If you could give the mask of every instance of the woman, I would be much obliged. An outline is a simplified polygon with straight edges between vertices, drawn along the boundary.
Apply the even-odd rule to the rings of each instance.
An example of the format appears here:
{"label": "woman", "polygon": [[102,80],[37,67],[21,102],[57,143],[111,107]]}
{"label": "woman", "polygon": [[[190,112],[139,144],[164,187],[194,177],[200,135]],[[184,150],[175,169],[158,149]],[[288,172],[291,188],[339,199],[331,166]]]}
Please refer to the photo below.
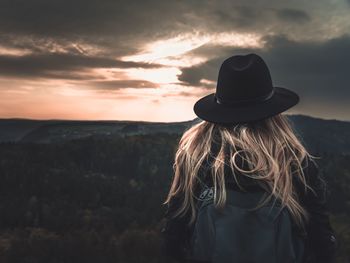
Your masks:
{"label": "woman", "polygon": [[[203,120],[187,130],[180,140],[173,167],[175,173],[169,193],[163,204],[167,204],[165,219],[165,226],[162,230],[165,255],[184,263],[192,248],[191,237],[194,231],[197,214],[196,203],[204,189],[212,187],[215,207],[220,208],[225,207],[229,190],[248,192],[262,191],[268,194],[266,202],[272,197],[280,201],[282,208],[288,211],[293,223],[292,232],[306,233],[305,247],[302,258],[303,262],[334,262],[337,245],[335,234],[329,222],[329,212],[326,202],[327,192],[326,183],[321,177],[314,156],[308,153],[295,134],[287,118],[280,113],[299,103],[299,96],[292,91],[281,87],[273,87],[269,70],[262,58],[254,53],[244,55],[236,55],[225,60],[220,67],[216,91],[198,100],[194,106],[194,113]],[[242,246],[228,262],[265,262],[251,256],[249,261],[242,260],[248,255],[236,255],[240,253],[247,253]],[[272,262],[288,262],[276,256]],[[228,250],[214,248],[221,253],[229,255]],[[221,262],[212,260],[213,256],[209,254],[207,262]],[[249,238],[253,238],[254,232]]]}

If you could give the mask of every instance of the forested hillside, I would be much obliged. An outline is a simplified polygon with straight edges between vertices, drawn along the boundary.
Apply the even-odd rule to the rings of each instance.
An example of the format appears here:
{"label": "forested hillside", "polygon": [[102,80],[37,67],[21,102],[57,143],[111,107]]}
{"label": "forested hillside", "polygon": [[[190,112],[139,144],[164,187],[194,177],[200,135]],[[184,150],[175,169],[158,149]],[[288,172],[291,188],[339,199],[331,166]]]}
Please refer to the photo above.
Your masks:
{"label": "forested hillside", "polygon": [[[172,176],[172,164],[176,147],[180,134],[163,133],[137,134],[126,136],[110,136],[94,135],[87,137],[53,143],[15,142],[2,142],[0,146],[0,262],[9,263],[33,262],[38,263],[70,262],[74,263],[137,262],[163,262],[159,254],[159,248],[161,241],[159,233],[164,211],[162,204],[169,188]],[[328,180],[330,193],[329,202],[332,214],[331,219],[339,238],[340,248],[337,262],[342,263],[350,261],[350,155],[333,150],[342,148],[340,144],[328,151],[318,145],[310,145],[313,154],[323,157],[319,162],[322,175]],[[304,133],[305,138],[312,136]]]}

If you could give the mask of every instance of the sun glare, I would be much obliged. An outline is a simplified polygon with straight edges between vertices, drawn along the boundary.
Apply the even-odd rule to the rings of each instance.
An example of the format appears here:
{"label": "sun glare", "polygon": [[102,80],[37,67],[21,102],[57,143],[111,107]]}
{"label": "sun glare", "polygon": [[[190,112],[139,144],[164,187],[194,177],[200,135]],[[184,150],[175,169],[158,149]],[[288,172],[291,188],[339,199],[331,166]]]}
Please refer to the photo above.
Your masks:
{"label": "sun glare", "polygon": [[[126,61],[142,62],[162,64],[166,67],[153,69],[134,68],[128,69],[124,72],[131,78],[142,79],[161,84],[172,83],[179,83],[177,75],[181,73],[180,67],[190,67],[194,65],[206,62],[209,58],[204,55],[194,55],[189,52],[205,44],[238,47],[257,47],[263,45],[258,35],[254,34],[231,33],[223,32],[224,33],[197,35],[199,34],[187,34],[168,39],[160,40],[146,44],[140,53],[134,55],[121,57],[120,59]],[[206,84],[214,84],[212,83],[203,83]]]}
{"label": "sun glare", "polygon": [[[153,63],[158,63],[166,65],[177,65],[179,61],[186,62],[186,53],[199,47],[205,44],[218,45],[237,47],[260,47],[263,45],[259,35],[255,34],[242,33],[222,32],[223,33],[199,35],[198,34],[190,35],[181,35],[174,38],[156,41],[145,45],[140,53],[134,55],[121,57],[120,59],[126,61],[144,62]],[[203,57],[195,57],[192,54],[187,60],[186,66],[190,66],[187,64],[202,63],[206,59]]]}
{"label": "sun glare", "polygon": [[256,34],[244,33],[246,34],[236,33],[229,33],[225,32],[225,33],[214,34],[212,37],[211,42],[218,45],[228,46],[239,47],[247,48],[262,47],[263,43],[260,36]]}
{"label": "sun glare", "polygon": [[143,51],[139,54],[134,55],[130,56],[126,56],[121,58],[122,60],[140,62],[147,62],[151,63],[155,62],[160,59],[173,56],[177,56],[181,55],[202,45],[211,40],[208,36],[203,37],[199,37],[190,35],[181,35],[176,37],[168,39],[162,40],[158,40],[154,42],[146,44],[143,49]]}
{"label": "sun glare", "polygon": [[128,75],[128,78],[133,79],[141,79],[160,84],[175,83],[179,82],[177,76],[177,75],[181,73],[181,72],[178,68],[174,67],[164,67],[166,68],[150,69],[139,69],[135,68],[127,69],[125,73]]}
{"label": "sun glare", "polygon": [[0,55],[11,56],[22,56],[30,54],[31,52],[30,50],[22,49],[12,48],[8,47],[0,46]]}

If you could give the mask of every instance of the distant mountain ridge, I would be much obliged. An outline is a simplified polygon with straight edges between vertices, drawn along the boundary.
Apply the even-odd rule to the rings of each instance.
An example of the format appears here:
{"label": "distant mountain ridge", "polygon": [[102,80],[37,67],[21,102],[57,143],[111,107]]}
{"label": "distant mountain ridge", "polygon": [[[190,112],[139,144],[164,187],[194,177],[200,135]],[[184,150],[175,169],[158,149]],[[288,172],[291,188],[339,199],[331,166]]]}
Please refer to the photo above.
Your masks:
{"label": "distant mountain ridge", "polygon": [[0,119],[0,142],[6,142],[10,141],[15,142],[31,142],[46,143],[57,142],[80,138],[87,137],[95,135],[106,136],[120,135],[122,136],[138,134],[145,134],[162,132],[169,133],[180,133],[184,128],[189,126],[193,121],[175,123],[150,122],[130,121],[92,121],[70,120],[41,120],[19,119]]}
{"label": "distant mountain ridge", "polygon": [[[69,140],[82,138],[92,136],[125,136],[138,134],[142,135],[158,133],[163,133],[180,134],[192,125],[201,121],[198,117],[190,121],[166,123],[162,122],[119,121],[92,121],[70,120],[42,120],[20,119],[0,119],[0,142],[23,142],[46,143],[63,142]],[[300,134],[303,141],[313,152],[324,152],[350,154],[350,122],[335,120],[328,120],[302,115],[288,115],[298,133]]]}

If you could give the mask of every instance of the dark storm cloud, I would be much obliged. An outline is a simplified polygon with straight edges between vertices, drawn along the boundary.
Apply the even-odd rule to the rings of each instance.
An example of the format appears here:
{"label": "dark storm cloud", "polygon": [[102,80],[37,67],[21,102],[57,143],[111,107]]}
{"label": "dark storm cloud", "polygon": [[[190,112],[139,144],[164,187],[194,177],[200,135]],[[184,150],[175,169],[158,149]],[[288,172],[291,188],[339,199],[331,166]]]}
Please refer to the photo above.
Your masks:
{"label": "dark storm cloud", "polygon": [[271,16],[270,11],[263,9],[258,5],[249,5],[231,1],[202,1],[200,5],[197,1],[165,1],[153,0],[145,1],[141,0],[129,1],[63,0],[59,1],[35,0],[26,1],[22,0],[0,0],[0,44],[35,50],[48,42],[76,42],[96,45],[101,48],[103,52],[117,56],[124,56],[132,54],[138,51],[142,44],[162,38],[166,38],[193,31],[211,32],[236,31],[255,31],[262,27]]}
{"label": "dark storm cloud", "polygon": [[[56,1],[36,0],[27,1],[15,0],[10,0],[6,1],[2,0],[0,11],[0,32],[20,36],[31,36],[35,41],[46,38],[63,39],[93,43],[106,47],[114,47],[118,46],[118,50],[113,51],[125,55],[132,53],[136,50],[129,45],[130,38],[151,39],[150,31],[156,36],[164,35],[179,25],[174,23],[183,10],[181,1],[164,2],[160,1],[125,1],[112,1],[78,0],[73,1],[67,0]],[[174,12],[175,10],[180,11],[180,13]]]}
{"label": "dark storm cloud", "polygon": [[[181,68],[181,74],[177,75],[182,84],[186,86],[203,86],[203,83],[199,83],[203,79],[208,79],[206,80],[216,81],[220,66],[223,60],[228,56],[232,50],[231,48],[209,44],[208,45],[204,45],[199,48],[193,50],[188,53],[203,56],[208,56],[212,57],[214,53],[218,56],[205,62],[191,67],[187,67]],[[252,51],[252,49],[246,48],[236,48],[233,52],[238,54],[243,53],[247,53]],[[213,88],[208,85],[204,86],[208,88]]]}
{"label": "dark storm cloud", "polygon": [[[209,33],[215,33],[228,31],[262,33],[269,31],[283,31],[285,23],[281,23],[281,19],[289,23],[310,21],[312,10],[321,11],[317,13],[320,18],[324,15],[329,16],[334,16],[334,9],[328,10],[328,2],[324,0],[318,1],[317,10],[311,1],[296,1],[295,5],[299,8],[285,8],[286,3],[277,0],[267,1],[242,1],[220,0],[212,1],[184,0],[180,1],[138,0],[128,1],[124,0],[112,1],[80,0],[55,0],[51,1],[43,0],[0,0],[0,45],[4,45],[33,50],[39,49],[48,42],[67,43],[74,42],[96,45],[104,55],[124,56],[136,53],[144,43],[148,43],[163,38],[169,38],[180,34],[197,31]],[[292,34],[294,30],[299,30],[296,23],[295,27],[288,29]],[[309,27],[317,26],[316,24]]]}
{"label": "dark storm cloud", "polygon": [[209,78],[213,76],[207,76],[208,73],[212,71],[209,64],[210,63],[214,62],[211,60],[211,61],[201,64],[200,65],[186,68],[183,68],[181,74],[177,75],[178,79],[183,82],[183,85],[194,86],[198,85],[200,84],[200,80],[205,77]]}
{"label": "dark storm cloud", "polygon": [[[248,28],[252,28],[264,19],[265,12],[256,7],[252,7],[227,1],[220,1],[220,5],[214,1],[204,1],[199,6],[197,1],[160,1],[156,0],[144,1],[107,1],[101,2],[94,0],[59,1],[35,0],[26,1],[22,0],[0,0],[0,47],[21,50],[31,54],[22,57],[0,56],[0,75],[18,77],[35,78],[82,79],[83,75],[78,73],[87,68],[110,67],[140,67],[145,68],[157,66],[144,63],[123,62],[110,59],[114,57],[132,55],[140,51],[143,45],[163,37],[167,38],[188,32],[192,32],[194,28],[208,32],[220,32],[234,29],[243,31]],[[95,49],[92,53],[87,50],[91,47]]]}
{"label": "dark storm cloud", "polygon": [[301,23],[307,22],[311,20],[311,17],[304,11],[296,9],[284,8],[285,9],[278,10],[276,13],[279,18],[288,22],[292,22]]}
{"label": "dark storm cloud", "polygon": [[218,31],[229,31],[233,29],[233,28],[237,31],[243,31],[250,30],[258,25],[262,21],[267,17],[269,11],[262,9],[257,6],[251,6],[242,4],[232,1],[222,1],[219,3],[215,4],[212,6],[205,5],[200,9],[193,9],[193,16],[197,16],[204,23],[205,21],[206,29],[213,32]]}
{"label": "dark storm cloud", "polygon": [[[220,25],[224,24],[236,26],[255,23],[262,14],[260,8],[237,3],[230,1],[202,1],[200,5],[195,1],[166,1],[152,0],[146,1],[142,0],[126,1],[66,0],[57,1],[35,0],[28,1],[20,0],[1,0],[0,17],[0,31],[7,32],[26,33],[43,36],[74,36],[77,32],[83,36],[91,35],[96,36],[108,33],[117,33],[128,36],[135,34],[146,36],[151,32],[157,33],[158,37],[166,28],[168,32],[174,30],[178,32],[185,27],[197,26],[208,18]],[[190,21],[195,24],[185,25]]]}
{"label": "dark storm cloud", "polygon": [[[236,54],[244,54],[254,52],[262,56],[268,65],[275,85],[287,87],[309,97],[346,103],[350,95],[350,81],[349,77],[350,59],[350,36],[346,35],[323,42],[298,42],[290,40],[284,35],[279,35],[265,37],[266,45],[264,49],[237,49],[216,47],[216,49],[221,56],[200,65],[189,68],[182,68],[182,73],[177,77],[186,84],[201,86],[200,79],[208,79],[216,82],[219,67],[225,58]],[[196,52],[201,53],[200,49],[207,50],[201,46]]]}
{"label": "dark storm cloud", "polygon": [[[123,56],[135,53],[141,44],[148,42],[177,30],[181,31],[180,24],[175,22],[182,10],[177,1],[165,3],[156,1],[137,1],[110,1],[82,0],[71,1],[67,0],[56,1],[36,0],[25,1],[19,0],[0,0],[0,45],[24,48],[35,51],[47,43],[65,43],[76,42],[94,45],[99,47],[104,55]],[[177,9],[180,13],[173,12]]]}
{"label": "dark storm cloud", "polygon": [[[8,56],[0,55],[0,75],[4,76],[29,77],[35,78],[38,77],[61,78],[76,79],[80,79],[78,72],[85,70],[83,69],[100,68],[134,68],[138,67],[143,68],[152,68],[163,67],[160,65],[147,63],[123,61],[100,57],[91,57],[74,54],[51,53],[53,54],[37,54],[21,56]],[[76,76],[74,75],[74,71],[77,71]]]}
{"label": "dark storm cloud", "polygon": [[275,78],[275,82],[288,86],[303,94],[317,98],[322,98],[336,102],[347,101],[350,96],[350,81],[349,77],[350,59],[349,46],[350,48],[350,35],[345,35],[323,42],[309,42],[305,43],[292,41],[283,35],[276,37],[269,37],[265,39],[268,41],[268,49],[262,52],[262,54],[271,68],[271,73]]}

